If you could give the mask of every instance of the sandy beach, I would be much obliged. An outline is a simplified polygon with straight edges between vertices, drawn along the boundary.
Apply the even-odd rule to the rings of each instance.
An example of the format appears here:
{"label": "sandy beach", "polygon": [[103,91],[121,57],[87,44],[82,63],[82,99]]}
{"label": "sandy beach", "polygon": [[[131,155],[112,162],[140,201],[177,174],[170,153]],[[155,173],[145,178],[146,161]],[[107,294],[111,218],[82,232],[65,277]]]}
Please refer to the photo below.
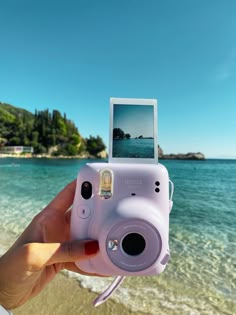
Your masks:
{"label": "sandy beach", "polygon": [[131,315],[133,314],[146,315],[149,313],[133,312],[124,306],[109,300],[104,304],[96,308],[92,307],[92,302],[98,294],[96,294],[80,287],[78,282],[74,279],[69,278],[60,273],[56,277],[39,295],[30,300],[25,304],[13,311],[14,315],[73,315],[77,314],[84,315],[103,314],[122,315]]}

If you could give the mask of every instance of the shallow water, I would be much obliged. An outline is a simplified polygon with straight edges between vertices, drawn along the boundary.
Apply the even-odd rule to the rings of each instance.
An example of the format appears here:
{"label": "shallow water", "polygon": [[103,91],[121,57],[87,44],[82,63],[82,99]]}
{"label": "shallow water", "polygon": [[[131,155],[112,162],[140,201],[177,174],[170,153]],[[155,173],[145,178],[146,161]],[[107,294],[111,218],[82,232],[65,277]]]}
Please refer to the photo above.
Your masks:
{"label": "shallow water", "polygon": [[[164,273],[157,277],[133,277],[127,278],[114,297],[117,302],[125,304],[135,311],[144,311],[150,314],[156,314],[156,310],[162,309],[162,314],[208,314],[236,314],[236,193],[236,160],[208,160],[206,161],[165,161],[161,162],[168,168],[171,179],[175,182],[174,205],[170,218],[170,241],[171,259]],[[0,253],[4,251],[19,233],[23,230],[33,217],[37,213],[56,195],[59,190],[76,177],[80,167],[89,161],[83,160],[9,159],[0,159],[0,212],[1,216],[0,225]],[[111,279],[102,278],[97,279],[79,276],[82,286],[100,293]],[[76,277],[71,272],[68,276]]]}

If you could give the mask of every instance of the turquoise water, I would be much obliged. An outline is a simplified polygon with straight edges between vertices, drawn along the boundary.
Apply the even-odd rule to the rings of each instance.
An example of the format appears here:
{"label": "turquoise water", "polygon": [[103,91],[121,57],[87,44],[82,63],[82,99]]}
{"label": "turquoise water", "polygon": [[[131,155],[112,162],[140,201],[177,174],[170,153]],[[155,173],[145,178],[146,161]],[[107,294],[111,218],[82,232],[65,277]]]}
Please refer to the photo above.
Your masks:
{"label": "turquoise water", "polygon": [[[171,177],[175,184],[174,203],[170,218],[170,240],[171,260],[164,273],[157,277],[131,277],[125,280],[124,285],[119,289],[114,298],[118,303],[124,303],[135,311],[145,311],[151,314],[205,315],[216,314],[236,314],[236,160],[208,160],[204,161],[165,161],[161,162],[168,168]],[[40,210],[56,195],[59,190],[76,177],[79,170],[86,160],[67,160],[9,159],[0,159],[0,253],[6,248]],[[78,276],[82,285],[96,292],[101,292],[110,280]],[[69,276],[76,276],[70,272]]]}
{"label": "turquoise water", "polygon": [[113,140],[113,157],[134,158],[154,158],[154,139],[122,139],[118,140]]}

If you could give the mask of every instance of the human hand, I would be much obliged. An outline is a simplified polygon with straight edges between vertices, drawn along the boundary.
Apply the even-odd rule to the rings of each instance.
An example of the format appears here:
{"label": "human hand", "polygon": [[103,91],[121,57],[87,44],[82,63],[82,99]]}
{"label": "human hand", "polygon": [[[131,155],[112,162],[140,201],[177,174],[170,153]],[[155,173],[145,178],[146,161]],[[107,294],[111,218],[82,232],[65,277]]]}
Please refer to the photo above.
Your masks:
{"label": "human hand", "polygon": [[90,258],[98,253],[99,249],[97,241],[70,241],[70,212],[69,208],[73,202],[76,185],[76,181],[73,181],[62,190],[45,209],[36,216],[22,234],[12,246],[0,259],[0,304],[7,309],[13,309],[23,304],[30,298],[38,294],[44,288],[47,283],[51,281],[60,270],[65,269],[89,275],[97,275],[95,274],[90,274],[80,271],[74,263],[76,261]]}

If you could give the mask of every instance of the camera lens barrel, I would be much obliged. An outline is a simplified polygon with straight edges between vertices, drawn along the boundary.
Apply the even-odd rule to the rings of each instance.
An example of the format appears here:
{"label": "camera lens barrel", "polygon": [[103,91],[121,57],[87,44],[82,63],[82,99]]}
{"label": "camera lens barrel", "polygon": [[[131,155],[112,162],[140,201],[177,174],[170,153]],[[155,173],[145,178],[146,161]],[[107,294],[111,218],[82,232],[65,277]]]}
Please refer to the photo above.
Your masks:
{"label": "camera lens barrel", "polygon": [[148,268],[156,262],[161,252],[162,246],[162,240],[159,232],[153,224],[143,219],[125,219],[110,227],[109,231],[105,240],[106,252],[111,262],[117,267],[127,272],[139,272]]}

